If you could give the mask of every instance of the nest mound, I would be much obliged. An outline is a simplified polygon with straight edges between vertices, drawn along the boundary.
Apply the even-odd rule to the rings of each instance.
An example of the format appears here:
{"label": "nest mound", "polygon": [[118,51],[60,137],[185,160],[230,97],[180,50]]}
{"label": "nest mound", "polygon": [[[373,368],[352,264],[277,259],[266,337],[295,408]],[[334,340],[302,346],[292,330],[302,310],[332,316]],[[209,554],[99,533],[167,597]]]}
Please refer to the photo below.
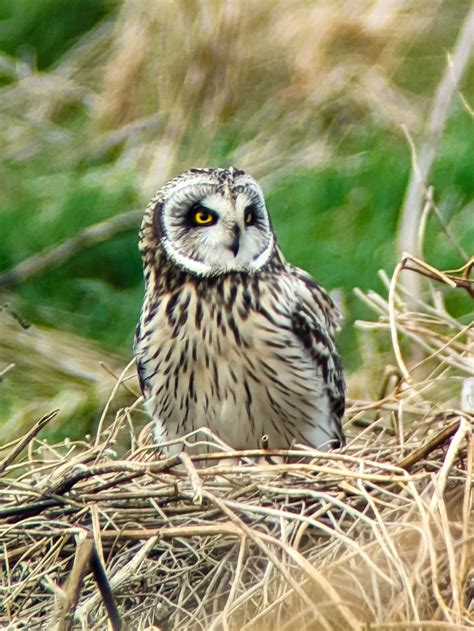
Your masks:
{"label": "nest mound", "polygon": [[[108,628],[229,630],[272,629],[469,629],[474,621],[474,523],[472,511],[472,417],[467,409],[456,410],[447,383],[469,383],[471,329],[427,305],[414,312],[391,285],[388,302],[372,294],[365,298],[381,312],[377,326],[390,330],[399,366],[387,372],[382,395],[376,402],[353,401],[347,414],[348,444],[341,452],[324,453],[297,445],[289,452],[265,450],[234,452],[207,433],[202,433],[203,454],[180,453],[165,458],[151,442],[150,425],[136,436],[132,423],[135,407],[120,410],[108,428],[100,425],[96,440],[49,445],[35,437],[53,414],[41,420],[28,434],[3,448],[0,537],[2,542],[3,594],[0,622],[10,629],[104,629]],[[414,336],[425,350],[418,381],[404,363],[398,342],[400,335]],[[131,447],[121,456],[117,452],[126,437]]]}

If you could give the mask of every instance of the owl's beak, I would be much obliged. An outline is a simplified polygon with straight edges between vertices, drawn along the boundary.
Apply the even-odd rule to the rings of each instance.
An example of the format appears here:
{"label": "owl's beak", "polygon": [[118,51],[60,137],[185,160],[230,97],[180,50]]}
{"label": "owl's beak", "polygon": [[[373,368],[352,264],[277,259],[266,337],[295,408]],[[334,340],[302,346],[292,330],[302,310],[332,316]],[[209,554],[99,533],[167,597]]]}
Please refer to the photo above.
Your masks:
{"label": "owl's beak", "polygon": [[232,231],[232,240],[230,245],[229,248],[232,252],[234,256],[235,257],[236,257],[239,251],[240,243],[240,234],[241,236],[240,228],[238,225],[234,225]]}

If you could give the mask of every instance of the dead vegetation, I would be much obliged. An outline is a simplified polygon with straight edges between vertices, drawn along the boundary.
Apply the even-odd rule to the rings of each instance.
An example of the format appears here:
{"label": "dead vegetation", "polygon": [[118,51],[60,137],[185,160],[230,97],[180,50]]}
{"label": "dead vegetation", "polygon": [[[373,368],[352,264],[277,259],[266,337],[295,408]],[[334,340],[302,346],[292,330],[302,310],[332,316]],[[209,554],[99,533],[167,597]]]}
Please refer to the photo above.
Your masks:
{"label": "dead vegetation", "polygon": [[9,388],[21,401],[12,400],[12,412],[0,425],[0,442],[5,442],[24,434],[42,414],[47,414],[51,409],[58,408],[62,411],[56,422],[64,423],[64,419],[81,416],[85,408],[104,407],[123,360],[115,354],[106,352],[97,344],[80,336],[29,324],[21,320],[7,304],[0,307],[0,324],[1,336],[0,351],[2,366],[0,373],[0,383],[2,387],[2,405],[8,405],[8,393],[2,380],[7,374],[13,385]]}
{"label": "dead vegetation", "polygon": [[[62,169],[118,151],[119,162],[141,174],[141,189],[146,200],[164,181],[191,164],[208,164],[217,137],[221,143],[228,132],[230,145],[236,145],[226,159],[259,177],[276,180],[300,167],[314,168],[328,162],[343,135],[367,115],[398,133],[401,119],[414,132],[421,130],[428,98],[410,93],[394,81],[411,41],[433,25],[440,2],[399,3],[361,0],[354,9],[349,3],[329,0],[313,3],[296,0],[265,3],[255,0],[241,2],[175,3],[123,0],[116,19],[102,24],[86,36],[48,72],[39,72],[25,62],[15,62],[7,56],[0,58],[11,83],[0,90],[0,144],[5,144],[5,159],[16,161],[29,160],[50,148],[52,162],[58,160]],[[77,130],[62,124],[68,111],[84,111],[87,122]]]}
{"label": "dead vegetation", "polygon": [[[389,284],[388,299],[372,293],[365,298],[378,313],[378,320],[363,326],[384,328],[394,343],[394,367],[388,371],[379,401],[352,401],[345,421],[349,442],[344,451],[325,454],[296,445],[292,452],[233,452],[211,435],[201,434],[212,454],[163,457],[150,440],[149,425],[139,433],[135,430],[139,403],[120,409],[109,426],[104,415],[95,440],[49,444],[35,436],[35,432],[2,448],[1,529],[3,571],[1,620],[8,628],[103,629],[110,623],[112,628],[167,629],[342,629],[469,629],[474,621],[474,522],[472,508],[472,367],[472,323],[456,322],[442,305],[439,290],[443,281],[454,291],[471,290],[470,266],[449,275],[409,259],[404,262],[435,278],[427,300],[408,305],[396,273]],[[420,358],[415,366],[402,357],[407,339],[418,347]],[[130,442],[130,450],[120,453],[125,436]],[[109,404],[128,376],[122,375]],[[302,462],[286,461],[288,455],[302,458]]]}

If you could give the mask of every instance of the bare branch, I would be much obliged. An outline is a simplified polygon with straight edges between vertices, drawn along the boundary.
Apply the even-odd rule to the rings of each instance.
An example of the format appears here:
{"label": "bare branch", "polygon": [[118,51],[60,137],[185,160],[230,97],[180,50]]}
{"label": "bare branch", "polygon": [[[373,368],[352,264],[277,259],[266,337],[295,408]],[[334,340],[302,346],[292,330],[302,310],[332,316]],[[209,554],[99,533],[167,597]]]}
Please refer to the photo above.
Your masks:
{"label": "bare branch", "polygon": [[474,42],[474,10],[472,6],[465,19],[453,53],[449,58],[445,71],[436,91],[431,110],[428,116],[423,138],[417,156],[412,147],[413,166],[402,209],[400,215],[400,223],[398,239],[398,250],[400,255],[405,251],[416,256],[421,255],[417,250],[417,231],[420,220],[421,209],[428,192],[427,180],[436,155],[440,139],[448,117],[449,106],[459,83],[468,66],[472,53]]}
{"label": "bare branch", "polygon": [[135,210],[114,217],[103,222],[89,226],[75,236],[56,246],[51,247],[23,261],[10,270],[0,275],[0,287],[11,287],[39,274],[48,268],[57,266],[73,256],[79,251],[105,241],[120,234],[137,228],[143,214],[142,210]]}
{"label": "bare branch", "polygon": [[0,463],[0,474],[8,467],[39,432],[44,428],[47,423],[57,416],[59,410],[57,409],[44,416],[22,437],[17,441],[14,447],[10,452]]}
{"label": "bare branch", "polygon": [[73,566],[66,584],[66,588],[63,597],[60,602],[56,616],[56,622],[55,631],[71,631],[73,627],[73,622],[74,614],[79,598],[84,577],[89,569],[94,547],[94,540],[84,532],[79,537],[79,541],[77,547]]}

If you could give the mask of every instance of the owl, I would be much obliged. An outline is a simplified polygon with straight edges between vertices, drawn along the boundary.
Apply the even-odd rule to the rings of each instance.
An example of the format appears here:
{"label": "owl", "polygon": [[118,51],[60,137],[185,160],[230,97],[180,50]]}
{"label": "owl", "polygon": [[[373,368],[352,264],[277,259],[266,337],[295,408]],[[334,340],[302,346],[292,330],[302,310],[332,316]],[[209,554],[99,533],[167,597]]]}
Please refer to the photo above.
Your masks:
{"label": "owl", "polygon": [[159,443],[171,440],[205,426],[234,449],[272,448],[285,450],[297,442],[325,450],[344,444],[342,425],[345,385],[339,356],[332,337],[340,319],[339,311],[327,293],[302,270],[287,263],[277,243],[261,188],[251,176],[236,168],[194,168],[176,177],[162,187],[147,207],[139,234],[139,245],[144,267],[145,296],[134,344],[139,379],[146,407],[156,423],[155,437]]}

